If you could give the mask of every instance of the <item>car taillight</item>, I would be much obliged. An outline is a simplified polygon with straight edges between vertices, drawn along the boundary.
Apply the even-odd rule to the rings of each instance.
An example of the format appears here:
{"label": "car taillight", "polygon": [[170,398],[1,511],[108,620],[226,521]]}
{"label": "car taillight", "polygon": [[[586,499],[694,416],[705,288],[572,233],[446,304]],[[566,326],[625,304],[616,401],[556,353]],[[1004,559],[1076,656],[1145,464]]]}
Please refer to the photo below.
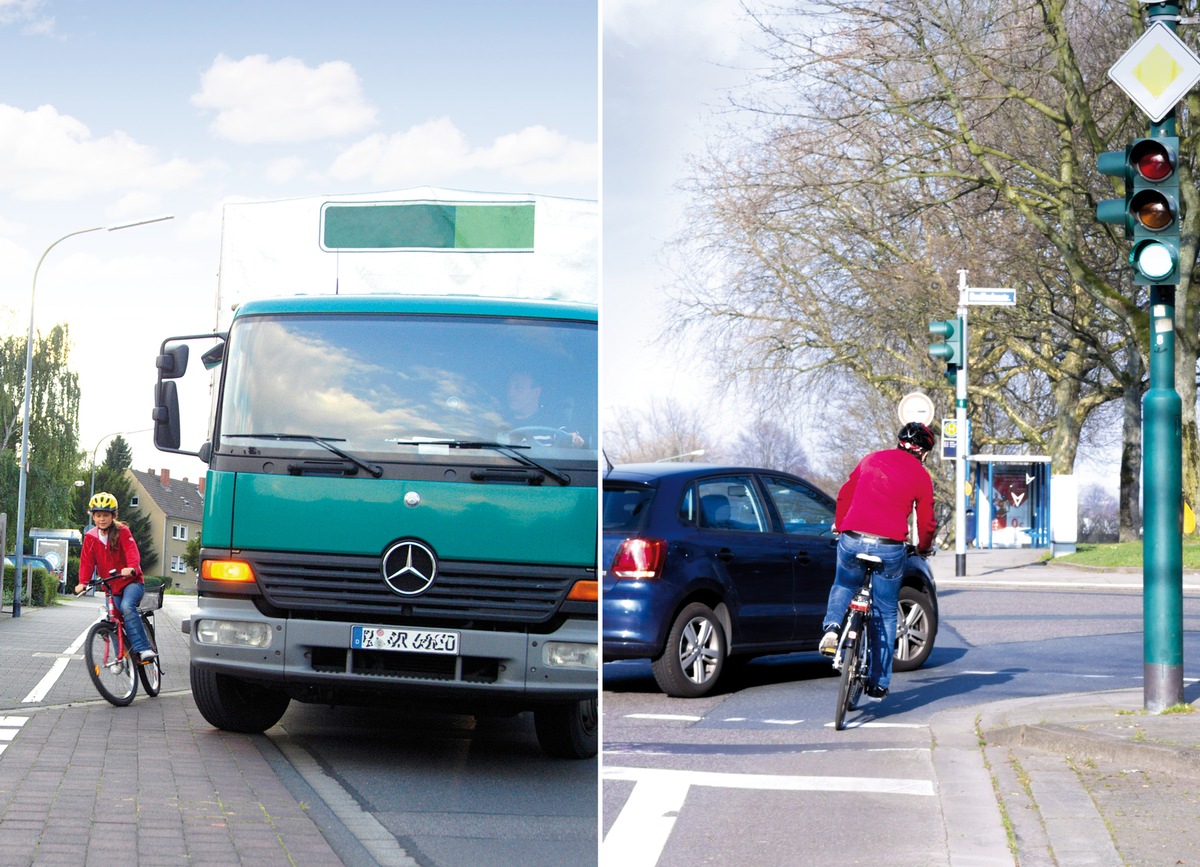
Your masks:
{"label": "car taillight", "polygon": [[624,541],[617,551],[612,561],[611,570],[617,579],[646,580],[658,578],[665,558],[666,548],[666,541],[661,539],[632,538]]}

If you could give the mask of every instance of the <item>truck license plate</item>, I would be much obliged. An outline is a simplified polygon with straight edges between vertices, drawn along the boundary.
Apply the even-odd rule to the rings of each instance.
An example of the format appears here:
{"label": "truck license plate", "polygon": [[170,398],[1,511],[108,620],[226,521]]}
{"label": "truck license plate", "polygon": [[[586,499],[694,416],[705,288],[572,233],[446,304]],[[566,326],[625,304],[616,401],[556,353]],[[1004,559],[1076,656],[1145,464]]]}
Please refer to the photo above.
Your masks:
{"label": "truck license plate", "polygon": [[380,627],[357,625],[352,627],[351,649],[377,650],[454,655],[459,654],[459,633],[450,631],[439,631],[419,629]]}

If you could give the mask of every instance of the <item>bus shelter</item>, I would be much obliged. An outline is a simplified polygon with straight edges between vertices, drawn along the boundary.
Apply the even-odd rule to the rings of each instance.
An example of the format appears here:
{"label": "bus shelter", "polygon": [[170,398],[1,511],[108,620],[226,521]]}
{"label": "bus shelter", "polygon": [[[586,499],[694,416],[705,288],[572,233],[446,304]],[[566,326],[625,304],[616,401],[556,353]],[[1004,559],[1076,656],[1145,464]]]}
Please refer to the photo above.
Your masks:
{"label": "bus shelter", "polygon": [[973,491],[967,503],[975,515],[975,522],[968,521],[968,542],[982,548],[1045,548],[1051,545],[1051,524],[1050,495],[1051,465],[1049,456],[976,454],[967,456],[972,466]]}

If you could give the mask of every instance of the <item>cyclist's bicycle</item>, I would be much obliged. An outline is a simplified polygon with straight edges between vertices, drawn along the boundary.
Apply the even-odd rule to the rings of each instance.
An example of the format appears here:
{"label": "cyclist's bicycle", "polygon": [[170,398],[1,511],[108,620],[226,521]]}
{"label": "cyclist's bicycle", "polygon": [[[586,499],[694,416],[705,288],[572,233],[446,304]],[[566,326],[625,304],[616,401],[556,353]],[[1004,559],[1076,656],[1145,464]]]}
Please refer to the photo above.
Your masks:
{"label": "cyclist's bicycle", "polygon": [[851,598],[842,626],[838,645],[833,658],[833,667],[841,673],[834,720],[835,730],[842,731],[845,726],[845,715],[848,710],[854,710],[868,682],[869,673],[873,622],[879,616],[872,603],[872,583],[875,570],[883,564],[881,558],[872,554],[858,553],[857,557],[866,566],[866,574],[862,585]]}
{"label": "cyclist's bicycle", "polygon": [[[94,578],[86,584],[90,587],[101,587],[105,595],[106,615],[90,628],[85,641],[84,654],[88,673],[101,696],[115,706],[127,706],[134,700],[139,677],[147,694],[153,697],[160,693],[162,668],[158,657],[143,662],[137,658],[127,636],[123,617],[111,589],[111,581],[120,576],[113,570],[108,578]],[[153,621],[154,612],[163,606],[163,589],[161,585],[154,592],[147,592],[139,606],[139,611],[147,638],[152,649],[157,650]]]}

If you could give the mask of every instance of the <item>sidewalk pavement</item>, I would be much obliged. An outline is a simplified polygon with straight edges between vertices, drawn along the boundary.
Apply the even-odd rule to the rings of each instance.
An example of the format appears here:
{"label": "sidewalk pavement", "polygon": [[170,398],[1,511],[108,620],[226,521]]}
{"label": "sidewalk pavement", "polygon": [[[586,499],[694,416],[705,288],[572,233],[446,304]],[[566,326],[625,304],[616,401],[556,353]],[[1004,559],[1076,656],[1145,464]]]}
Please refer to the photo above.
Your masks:
{"label": "sidewalk pavement", "polygon": [[[252,865],[256,867],[344,864],[323,833],[331,828],[329,811],[311,788],[307,789],[269,738],[216,731],[199,716],[188,687],[187,644],[178,624],[195,603],[187,597],[169,596],[155,623],[164,672],[162,693],[154,699],[140,689],[130,707],[115,708],[99,698],[72,644],[102,613],[97,599],[69,600],[48,608],[24,608],[20,618],[0,614],[0,851],[0,867],[36,865]],[[49,666],[49,658],[66,660],[59,679],[39,701],[27,701]]]}
{"label": "sidewalk pavement", "polygon": [[[1185,704],[1180,713],[1146,713],[1142,689],[1125,689],[1000,701],[936,714],[932,721],[935,764],[952,865],[1151,865],[1200,864],[1200,712]],[[1110,588],[1115,591],[1141,591],[1141,570],[1087,570],[1040,560],[1047,552],[1024,549],[969,550],[964,577],[957,577],[954,552],[941,552],[931,561],[939,587],[1000,586]],[[1200,573],[1184,573],[1184,595],[1200,593]],[[1185,699],[1193,703],[1200,695],[1200,685],[1193,682],[1185,687]]]}

